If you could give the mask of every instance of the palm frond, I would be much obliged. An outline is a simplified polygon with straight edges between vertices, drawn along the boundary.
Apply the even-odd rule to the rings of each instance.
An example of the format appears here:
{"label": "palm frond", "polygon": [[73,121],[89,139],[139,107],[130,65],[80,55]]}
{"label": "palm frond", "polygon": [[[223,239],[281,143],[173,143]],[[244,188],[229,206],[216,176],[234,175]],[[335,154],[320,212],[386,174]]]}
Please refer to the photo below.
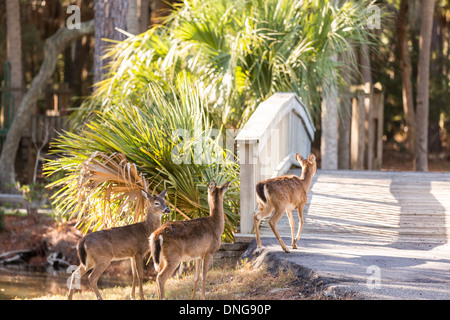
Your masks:
{"label": "palm frond", "polygon": [[237,225],[239,202],[230,196],[239,189],[237,164],[233,161],[211,161],[220,158],[225,158],[225,151],[216,140],[223,138],[210,135],[211,125],[206,112],[206,103],[198,90],[193,88],[188,75],[178,77],[175,84],[167,91],[156,84],[148,84],[147,92],[142,95],[139,107],[126,100],[118,105],[112,105],[85,125],[82,130],[75,133],[67,132],[61,135],[52,145],[52,151],[60,153],[59,159],[46,163],[46,175],[64,172],[65,176],[50,186],[62,190],[55,193],[54,204],[61,215],[75,216],[84,223],[85,230],[90,226],[97,228],[140,221],[142,211],[139,190],[143,188],[156,188],[160,193],[163,183],[168,191],[167,196],[172,209],[171,219],[195,218],[208,215],[210,210],[207,201],[207,186],[210,180],[233,182],[229,192],[230,198],[225,201],[224,209],[229,221],[225,232],[227,239],[232,239]]}

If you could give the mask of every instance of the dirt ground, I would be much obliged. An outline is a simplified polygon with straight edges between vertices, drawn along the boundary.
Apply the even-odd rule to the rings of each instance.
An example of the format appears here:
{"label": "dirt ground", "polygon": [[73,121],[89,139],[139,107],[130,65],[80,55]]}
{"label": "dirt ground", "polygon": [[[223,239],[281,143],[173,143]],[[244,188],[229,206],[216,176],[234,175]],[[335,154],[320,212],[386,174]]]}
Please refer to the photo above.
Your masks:
{"label": "dirt ground", "polygon": [[46,262],[46,255],[51,251],[60,252],[64,259],[74,264],[78,263],[78,259],[73,248],[81,237],[83,235],[74,227],[75,221],[60,225],[51,217],[44,214],[39,214],[35,220],[28,219],[28,217],[23,215],[6,214],[4,217],[4,230],[0,232],[0,254],[14,250],[33,249],[37,251],[38,255],[32,258],[27,262],[34,267],[39,267]]}
{"label": "dirt ground", "polygon": [[[30,249],[35,249],[37,254],[26,261],[25,267],[30,267],[37,270],[45,270],[48,265],[47,256],[51,253],[56,253],[58,257],[66,261],[72,265],[78,265],[79,261],[76,250],[76,245],[83,235],[79,230],[75,228],[76,221],[72,220],[62,224],[58,224],[52,217],[44,214],[39,214],[36,221],[29,220],[25,215],[16,215],[8,214],[4,216],[4,230],[0,232],[0,254],[15,250]],[[131,271],[129,260],[113,262],[109,268],[105,271],[105,274],[119,276],[123,274],[130,275]],[[145,271],[145,276],[150,279],[155,276],[153,268],[148,267]],[[68,266],[62,266],[63,269]]]}

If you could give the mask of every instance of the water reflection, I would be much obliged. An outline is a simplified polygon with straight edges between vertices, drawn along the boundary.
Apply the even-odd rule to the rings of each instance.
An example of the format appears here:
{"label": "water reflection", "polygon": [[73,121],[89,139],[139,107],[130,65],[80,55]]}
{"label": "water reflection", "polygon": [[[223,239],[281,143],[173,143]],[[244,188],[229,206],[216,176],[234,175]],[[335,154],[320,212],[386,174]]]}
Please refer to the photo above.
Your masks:
{"label": "water reflection", "polygon": [[[40,297],[46,295],[65,295],[69,293],[66,284],[69,275],[64,272],[53,273],[32,271],[21,269],[12,269],[0,268],[0,300],[8,300],[17,298],[22,299],[29,298],[27,299]],[[131,284],[131,280],[127,277],[108,277],[104,275],[99,280],[98,285],[99,289],[118,286],[128,286]],[[81,290],[91,290],[86,275],[81,282]]]}

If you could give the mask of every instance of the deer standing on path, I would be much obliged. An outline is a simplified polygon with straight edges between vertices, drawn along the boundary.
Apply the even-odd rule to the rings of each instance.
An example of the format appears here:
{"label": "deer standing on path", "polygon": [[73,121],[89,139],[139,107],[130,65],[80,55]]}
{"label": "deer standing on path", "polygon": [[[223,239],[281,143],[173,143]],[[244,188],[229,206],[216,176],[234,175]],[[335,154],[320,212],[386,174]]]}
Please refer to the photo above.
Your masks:
{"label": "deer standing on path", "polygon": [[[257,252],[259,252],[261,245],[261,241],[259,227],[260,221],[275,211],[269,221],[269,225],[279,242],[282,248],[286,253],[290,252],[284,243],[276,228],[276,224],[286,210],[291,230],[292,244],[293,249],[297,249],[297,242],[300,238],[301,232],[303,225],[303,208],[307,200],[307,193],[310,187],[312,179],[316,172],[316,157],[311,153],[306,160],[297,152],[295,158],[302,168],[302,174],[300,178],[295,175],[282,176],[265,180],[256,184],[256,198],[259,205],[258,212],[254,214],[254,225],[256,229],[257,247]],[[292,214],[292,208],[298,211],[300,225],[298,229],[297,235],[294,239],[294,222]]]}
{"label": "deer standing on path", "polygon": [[133,276],[133,280],[131,294],[131,298],[135,300],[135,290],[136,278],[139,278],[139,291],[141,299],[144,299],[143,288],[143,258],[150,250],[148,242],[148,236],[161,225],[161,215],[171,212],[164,202],[165,190],[157,196],[153,196],[142,190],[142,194],[147,201],[147,216],[145,221],[129,225],[95,232],[88,234],[80,240],[77,247],[79,259],[81,263],[79,268],[71,275],[68,299],[72,300],[74,276],[78,275],[79,279],[89,270],[93,269],[89,277],[90,284],[98,299],[101,300],[102,298],[97,287],[97,282],[99,278],[112,261],[130,258]]}
{"label": "deer standing on path", "polygon": [[229,186],[229,182],[217,187],[215,182],[211,181],[208,187],[208,202],[210,209],[210,216],[184,221],[171,221],[160,227],[150,236],[149,241],[152,255],[158,274],[156,280],[159,299],[165,299],[164,285],[166,281],[173,273],[180,263],[180,262],[194,260],[196,265],[194,281],[193,298],[195,298],[197,283],[201,277],[202,283],[201,299],[205,299],[205,284],[207,271],[215,253],[219,248],[221,244],[221,238],[224,228],[223,197]]}

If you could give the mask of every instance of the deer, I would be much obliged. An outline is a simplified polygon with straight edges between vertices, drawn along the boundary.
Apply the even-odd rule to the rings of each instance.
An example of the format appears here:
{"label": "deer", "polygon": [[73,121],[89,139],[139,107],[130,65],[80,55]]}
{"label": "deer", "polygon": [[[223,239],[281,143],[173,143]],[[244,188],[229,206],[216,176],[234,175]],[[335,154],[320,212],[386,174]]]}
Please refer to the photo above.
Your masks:
{"label": "deer", "polygon": [[207,271],[215,253],[219,248],[221,244],[221,239],[224,229],[224,219],[223,202],[224,194],[228,189],[230,182],[227,182],[221,186],[217,186],[213,179],[208,186],[208,202],[210,210],[210,215],[206,217],[182,221],[171,221],[160,227],[152,233],[149,239],[150,247],[157,275],[156,279],[157,285],[157,293],[160,300],[165,298],[164,286],[166,281],[170,277],[181,262],[195,260],[195,271],[193,293],[192,298],[195,299],[198,280],[202,279],[201,299],[205,300],[205,284]]}
{"label": "deer", "polygon": [[[288,175],[272,178],[256,183],[256,198],[258,205],[258,210],[253,216],[256,232],[257,246],[256,253],[259,253],[261,249],[261,240],[259,228],[260,222],[274,211],[274,213],[269,220],[269,224],[271,228],[282,248],[286,253],[290,252],[283,241],[276,228],[277,223],[286,211],[291,229],[292,245],[292,249],[297,249],[297,243],[300,238],[303,225],[303,209],[307,199],[307,193],[311,185],[312,179],[316,172],[316,156],[312,153],[305,160],[301,155],[296,153],[295,158],[302,168],[302,173],[300,177],[293,175]],[[296,237],[294,237],[294,222],[292,213],[292,209],[297,209],[299,217],[299,225]]]}
{"label": "deer", "polygon": [[79,279],[89,270],[93,269],[88,278],[91,287],[95,293],[98,300],[102,300],[97,284],[98,279],[110,264],[113,261],[130,258],[133,277],[130,299],[135,299],[135,293],[136,277],[139,281],[139,293],[142,300],[144,300],[143,286],[143,261],[144,257],[150,250],[148,239],[151,233],[161,226],[161,216],[170,212],[170,209],[166,206],[164,198],[166,194],[166,189],[155,197],[145,191],[141,190],[143,196],[147,203],[146,220],[138,223],[94,232],[86,235],[79,241],[77,246],[78,256],[81,263],[76,271],[75,270],[70,279],[68,299],[72,300],[74,276],[78,275]]}

